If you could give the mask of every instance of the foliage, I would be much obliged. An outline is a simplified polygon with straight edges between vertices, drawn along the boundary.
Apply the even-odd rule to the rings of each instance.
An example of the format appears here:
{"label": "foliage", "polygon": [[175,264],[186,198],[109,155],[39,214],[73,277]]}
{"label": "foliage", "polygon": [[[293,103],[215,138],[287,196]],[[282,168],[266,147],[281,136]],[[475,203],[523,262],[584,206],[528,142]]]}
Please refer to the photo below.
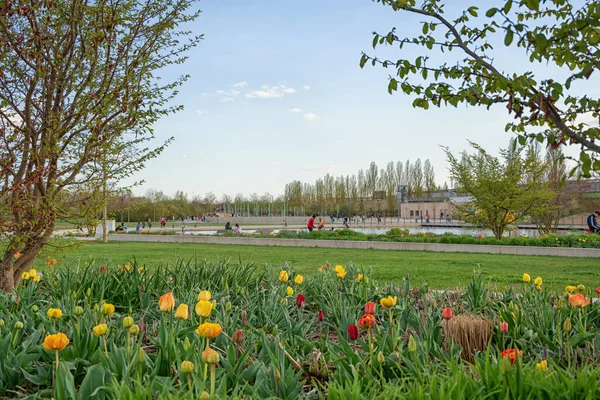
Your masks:
{"label": "foliage", "polygon": [[[568,294],[536,290],[533,284],[522,283],[503,293],[490,292],[476,271],[467,293],[431,291],[426,286],[412,287],[408,275],[400,283],[381,287],[371,276],[371,270],[322,264],[318,272],[295,284],[297,274],[292,266],[261,268],[255,266],[180,260],[176,264],[147,269],[133,262],[120,266],[99,266],[93,262],[77,265],[59,265],[45,272],[39,281],[21,281],[15,296],[0,293],[0,338],[0,389],[6,398],[88,398],[173,399],[198,398],[203,391],[214,391],[215,398],[421,398],[478,398],[497,399],[530,397],[559,398],[600,394],[597,346],[600,339],[600,311],[595,304],[576,309],[570,305]],[[208,341],[194,332],[201,321],[193,310],[201,289],[210,291],[215,306],[206,320],[222,325],[223,333]],[[475,327],[462,336],[455,331],[455,319],[490,321],[492,333],[482,349],[471,354],[468,362],[463,351],[484,334]],[[368,301],[375,301],[375,327],[361,330],[356,341],[348,336],[348,326],[356,324]],[[172,291],[177,305],[188,304],[191,311],[187,320],[174,318],[174,310],[163,312],[158,308],[159,296]],[[57,353],[43,349],[44,337],[53,332],[65,332],[71,343]],[[214,369],[215,383],[212,387],[200,352],[208,347],[218,352],[220,360]],[[503,357],[503,350],[518,348],[522,355],[512,361]],[[99,323],[107,323],[107,335],[97,337],[91,329]],[[390,308],[382,309],[379,300],[389,296],[396,297]],[[48,318],[48,308],[62,309],[62,315],[55,319]],[[451,320],[442,319],[442,307],[452,308]],[[191,373],[183,369],[183,360],[194,363]],[[299,307],[296,295],[302,294],[306,299]],[[280,281],[282,268],[288,272],[286,281]],[[295,293],[291,296],[284,293],[289,285]],[[589,289],[581,288],[579,294],[590,295]],[[347,272],[342,280],[335,271]],[[500,322],[508,323],[504,331],[500,329]]]}
{"label": "foliage", "polygon": [[546,210],[554,194],[548,187],[548,182],[542,180],[546,166],[537,162],[536,154],[528,148],[524,157],[522,155],[523,148],[519,147],[513,150],[500,150],[502,161],[488,153],[476,144],[472,144],[475,150],[474,154],[464,153],[460,161],[446,148],[446,154],[450,165],[449,169],[450,175],[461,192],[470,197],[469,202],[463,203],[453,202],[455,213],[459,213],[462,219],[484,229],[490,229],[498,240],[502,237],[506,228],[528,214],[535,214],[537,210]]}
{"label": "foliage", "polygon": [[[422,28],[422,34],[404,37],[394,28],[388,34],[374,32],[373,46],[382,45],[397,46],[401,49],[406,46],[420,46],[423,52],[415,60],[403,58],[395,60],[381,59],[364,54],[359,62],[362,68],[368,61],[374,66],[378,64],[395,71],[388,84],[389,94],[399,90],[414,97],[413,106],[426,109],[430,106],[450,105],[456,107],[461,104],[490,107],[505,104],[509,114],[514,114],[515,120],[507,124],[506,129],[515,133],[523,146],[528,139],[546,143],[556,148],[567,143],[575,145],[581,149],[578,159],[582,175],[589,177],[592,171],[600,169],[600,146],[597,142],[600,128],[580,122],[580,117],[589,113],[597,120],[600,109],[600,100],[589,93],[576,91],[575,84],[589,79],[600,66],[600,35],[598,31],[600,24],[600,5],[597,1],[533,0],[495,0],[482,16],[478,6],[465,6],[453,17],[447,16],[446,2],[438,0],[426,0],[421,3],[414,0],[376,0],[383,5],[418,18]],[[549,64],[556,68],[552,76],[539,78],[531,71],[501,71],[494,64],[494,46],[501,41],[517,55],[518,53],[532,64]],[[441,62],[436,62],[438,52],[443,53]],[[585,84],[588,89],[594,85]]]}
{"label": "foliage", "polygon": [[173,80],[160,80],[163,68],[185,62],[187,51],[198,43],[202,36],[194,36],[180,27],[196,19],[198,11],[193,9],[194,0],[175,0],[138,2],[133,0],[111,0],[89,3],[81,1],[57,0],[53,1],[10,1],[2,3],[0,14],[0,61],[3,67],[0,77],[0,211],[4,217],[0,223],[0,233],[12,233],[0,264],[0,289],[9,290],[18,283],[21,273],[30,266],[53,232],[56,219],[71,217],[71,201],[98,203],[98,191],[106,192],[108,181],[115,183],[144,167],[145,162],[159,154],[167,143],[152,148],[153,126],[159,118],[182,109],[173,103],[178,88],[188,77],[182,76]]}

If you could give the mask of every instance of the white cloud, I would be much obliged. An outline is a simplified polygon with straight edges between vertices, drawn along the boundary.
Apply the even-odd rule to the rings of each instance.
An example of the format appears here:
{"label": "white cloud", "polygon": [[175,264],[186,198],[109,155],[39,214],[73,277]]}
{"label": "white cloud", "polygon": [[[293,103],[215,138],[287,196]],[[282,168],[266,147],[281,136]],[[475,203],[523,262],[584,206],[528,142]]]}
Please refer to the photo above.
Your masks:
{"label": "white cloud", "polygon": [[311,86],[305,85],[303,85],[303,88],[308,91],[309,90],[311,89]]}
{"label": "white cloud", "polygon": [[232,86],[232,87],[237,88],[242,88],[247,86],[249,84],[245,81],[241,81],[241,82],[234,83]]}
{"label": "white cloud", "polygon": [[229,102],[233,102],[235,100],[231,97],[227,97],[220,100],[221,103]]}
{"label": "white cloud", "polygon": [[302,112],[302,110],[296,107],[289,109],[288,110],[288,111],[294,113],[298,113]]}
{"label": "white cloud", "polygon": [[225,95],[227,94],[227,92],[222,90],[218,90],[217,89],[216,94]]}
{"label": "white cloud", "polygon": [[296,93],[295,89],[284,86],[283,85],[270,87],[267,85],[263,85],[260,90],[251,91],[245,95],[248,98],[260,98],[264,99],[271,98],[281,98],[287,94],[291,94]]}
{"label": "white cloud", "polygon": [[307,113],[303,116],[309,121],[314,121],[318,116],[316,114],[312,113]]}

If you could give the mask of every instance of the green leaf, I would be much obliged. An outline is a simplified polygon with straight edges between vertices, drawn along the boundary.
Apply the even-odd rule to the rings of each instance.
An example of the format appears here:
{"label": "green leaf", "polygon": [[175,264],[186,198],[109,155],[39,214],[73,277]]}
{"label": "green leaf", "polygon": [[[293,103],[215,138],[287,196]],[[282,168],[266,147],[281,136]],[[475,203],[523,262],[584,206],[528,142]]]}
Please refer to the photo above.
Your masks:
{"label": "green leaf", "polygon": [[478,15],[477,11],[478,9],[478,7],[474,6],[471,7],[467,10],[469,14],[475,17],[479,16]]}
{"label": "green leaf", "polygon": [[372,46],[375,49],[378,42],[378,35],[375,35],[373,39]]}
{"label": "green leaf", "polygon": [[508,0],[505,4],[503,8],[503,11],[505,14],[509,13],[510,10],[512,6],[513,1],[512,0]]}
{"label": "green leaf", "polygon": [[97,364],[88,368],[87,373],[84,379],[81,384],[78,395],[78,399],[81,400],[90,399],[98,388],[105,385],[106,370],[102,366],[101,364]]}
{"label": "green leaf", "polygon": [[390,31],[386,37],[386,40],[388,44],[392,44],[393,42],[393,35]]}
{"label": "green leaf", "polygon": [[507,29],[504,41],[504,43],[506,46],[510,46],[511,42],[512,43],[514,35],[512,30],[511,29]]}
{"label": "green leaf", "polygon": [[56,400],[71,400],[76,399],[76,391],[74,383],[74,378],[69,369],[66,363],[63,361],[59,363],[59,364],[55,382],[56,386],[55,395]]}
{"label": "green leaf", "polygon": [[572,347],[578,346],[579,345],[583,343],[587,340],[595,336],[595,333],[591,332],[587,332],[585,333],[581,333],[577,334],[570,338],[569,342]]}
{"label": "green leaf", "polygon": [[429,29],[429,25],[428,23],[424,23],[422,29],[423,34],[426,35],[428,34]]}
{"label": "green leaf", "polygon": [[360,61],[360,67],[361,69],[364,68],[365,65],[368,60],[367,56],[363,54]]}
{"label": "green leaf", "polygon": [[496,8],[492,8],[490,9],[486,12],[486,16],[490,18],[494,16],[497,13],[498,9]]}
{"label": "green leaf", "polygon": [[397,88],[398,84],[396,80],[392,78],[389,83],[388,86],[388,93],[391,94],[392,94],[392,92],[397,90]]}

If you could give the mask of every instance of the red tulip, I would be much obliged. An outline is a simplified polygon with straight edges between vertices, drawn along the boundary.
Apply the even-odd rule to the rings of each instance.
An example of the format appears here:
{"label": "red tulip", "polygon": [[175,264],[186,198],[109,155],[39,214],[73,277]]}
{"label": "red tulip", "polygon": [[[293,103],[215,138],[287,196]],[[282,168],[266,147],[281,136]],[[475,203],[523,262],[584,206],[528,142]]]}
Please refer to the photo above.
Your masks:
{"label": "red tulip", "polygon": [[321,323],[323,321],[325,317],[324,316],[324,312],[323,310],[319,310],[318,315],[318,319]]}
{"label": "red tulip", "polygon": [[443,319],[448,320],[452,319],[453,315],[452,310],[451,308],[442,308],[442,317]]}
{"label": "red tulip", "polygon": [[100,273],[103,273],[105,271],[105,267],[103,266],[101,266],[99,270]]}
{"label": "red tulip", "polygon": [[297,295],[296,304],[298,308],[302,308],[304,306],[305,302],[305,296],[301,294],[299,294]]}
{"label": "red tulip", "polygon": [[599,295],[600,293],[600,287],[599,285],[596,289],[596,291]]}
{"label": "red tulip", "polygon": [[233,343],[239,344],[243,342],[243,330],[239,329],[241,330],[238,330],[233,334],[231,338]]}
{"label": "red tulip", "polygon": [[376,306],[374,302],[367,302],[365,305],[364,310],[365,314],[375,314],[376,310]]}
{"label": "red tulip", "polygon": [[512,365],[516,362],[517,354],[518,352],[518,357],[522,357],[522,351],[517,349],[512,348],[502,351],[501,356],[503,358],[508,358],[510,361]]}
{"label": "red tulip", "polygon": [[375,317],[371,314],[363,314],[365,315],[361,316],[358,322],[359,326],[364,329],[373,327],[376,323],[376,321]]}
{"label": "red tulip", "polygon": [[504,321],[500,323],[500,331],[503,333],[507,333],[509,329],[509,327],[508,322]]}
{"label": "red tulip", "polygon": [[358,327],[355,325],[349,325],[347,331],[348,329],[348,335],[350,340],[357,340],[359,336],[359,334]]}

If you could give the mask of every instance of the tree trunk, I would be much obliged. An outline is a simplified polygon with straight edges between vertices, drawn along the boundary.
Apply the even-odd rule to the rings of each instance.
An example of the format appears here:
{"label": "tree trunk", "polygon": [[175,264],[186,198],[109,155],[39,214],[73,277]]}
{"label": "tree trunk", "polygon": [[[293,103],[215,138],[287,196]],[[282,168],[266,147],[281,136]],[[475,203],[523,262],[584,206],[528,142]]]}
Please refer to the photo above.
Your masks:
{"label": "tree trunk", "polygon": [[18,283],[19,281],[15,282],[15,279],[12,261],[5,262],[0,263],[0,290],[8,293],[12,292]]}

